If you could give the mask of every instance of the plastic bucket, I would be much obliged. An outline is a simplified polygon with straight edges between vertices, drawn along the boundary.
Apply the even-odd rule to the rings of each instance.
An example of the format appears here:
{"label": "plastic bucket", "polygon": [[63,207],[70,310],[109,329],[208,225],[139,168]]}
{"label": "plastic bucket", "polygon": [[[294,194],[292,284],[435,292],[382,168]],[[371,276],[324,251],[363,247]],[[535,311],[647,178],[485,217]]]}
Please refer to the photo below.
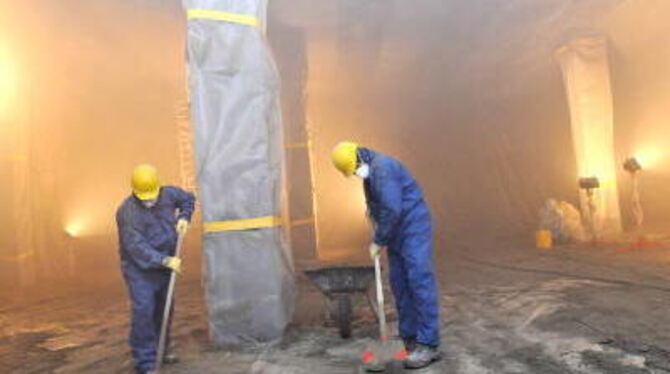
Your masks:
{"label": "plastic bucket", "polygon": [[548,230],[539,230],[537,231],[536,232],[536,247],[540,249],[551,249],[552,247],[552,235],[550,231]]}

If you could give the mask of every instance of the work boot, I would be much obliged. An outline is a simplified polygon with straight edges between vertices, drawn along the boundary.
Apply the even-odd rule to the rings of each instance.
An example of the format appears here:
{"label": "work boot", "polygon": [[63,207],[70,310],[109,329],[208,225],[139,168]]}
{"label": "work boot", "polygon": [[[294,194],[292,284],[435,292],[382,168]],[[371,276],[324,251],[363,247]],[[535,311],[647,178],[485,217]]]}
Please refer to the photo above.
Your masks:
{"label": "work boot", "polygon": [[407,359],[404,363],[405,368],[410,369],[420,369],[428,366],[441,358],[441,355],[437,348],[438,347],[432,347],[420,344],[417,344],[415,349],[410,353]]}
{"label": "work boot", "polygon": [[163,363],[169,365],[178,363],[180,361],[178,356],[175,354],[169,353],[165,355],[163,359]]}

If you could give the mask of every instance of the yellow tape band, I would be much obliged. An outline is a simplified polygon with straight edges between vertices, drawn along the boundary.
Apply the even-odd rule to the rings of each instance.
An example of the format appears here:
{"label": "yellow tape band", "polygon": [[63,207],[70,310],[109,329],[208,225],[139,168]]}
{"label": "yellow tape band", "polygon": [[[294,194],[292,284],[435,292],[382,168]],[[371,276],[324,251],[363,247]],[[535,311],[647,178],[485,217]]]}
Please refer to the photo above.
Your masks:
{"label": "yellow tape band", "polygon": [[262,217],[247,219],[224,221],[204,222],[203,227],[205,233],[211,233],[231,231],[239,231],[273,227],[282,225],[280,217],[270,216],[265,217]]}
{"label": "yellow tape band", "polygon": [[254,27],[258,27],[260,23],[258,18],[255,16],[240,14],[231,13],[213,10],[203,9],[187,9],[187,17],[189,20],[196,19],[201,19],[222,21],[240,24]]}

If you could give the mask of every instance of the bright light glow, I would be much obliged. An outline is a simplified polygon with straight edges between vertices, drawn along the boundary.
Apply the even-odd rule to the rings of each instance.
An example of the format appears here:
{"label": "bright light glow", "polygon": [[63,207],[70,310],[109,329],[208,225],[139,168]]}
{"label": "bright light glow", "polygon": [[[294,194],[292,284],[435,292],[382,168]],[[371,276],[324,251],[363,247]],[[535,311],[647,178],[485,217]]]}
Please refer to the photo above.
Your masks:
{"label": "bright light glow", "polygon": [[67,235],[71,237],[76,237],[81,236],[82,233],[84,228],[84,224],[80,221],[75,221],[71,222],[66,225],[64,230]]}
{"label": "bright light glow", "polygon": [[14,97],[16,96],[17,84],[17,74],[18,72],[16,66],[10,58],[5,48],[0,45],[0,118],[4,117],[9,111],[9,110],[14,103]]}
{"label": "bright light glow", "polygon": [[649,169],[657,166],[659,162],[662,157],[662,153],[660,149],[656,148],[647,148],[637,151],[634,156],[641,165],[643,169]]}

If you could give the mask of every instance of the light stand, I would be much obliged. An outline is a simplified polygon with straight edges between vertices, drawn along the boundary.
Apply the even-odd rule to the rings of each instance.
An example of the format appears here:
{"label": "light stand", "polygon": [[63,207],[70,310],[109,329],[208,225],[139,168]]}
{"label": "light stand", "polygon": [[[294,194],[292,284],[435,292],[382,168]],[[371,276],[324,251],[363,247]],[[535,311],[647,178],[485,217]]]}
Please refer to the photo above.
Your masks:
{"label": "light stand", "polygon": [[626,160],[623,164],[624,170],[630,173],[632,185],[631,204],[633,216],[635,221],[635,233],[637,237],[637,241],[633,244],[625,249],[639,249],[657,244],[649,241],[645,237],[642,231],[642,228],[644,220],[644,214],[640,199],[639,186],[639,172],[642,171],[642,166],[636,158],[632,157]]}
{"label": "light stand", "polygon": [[74,247],[75,235],[70,229],[65,229],[64,232],[65,238],[67,263],[68,275],[74,278],[75,272],[75,256]]}
{"label": "light stand", "polygon": [[598,236],[596,222],[596,205],[594,199],[594,190],[600,188],[600,183],[598,177],[589,177],[585,178],[579,178],[579,187],[586,192],[589,217],[588,221],[590,230],[592,237],[592,241],[595,246],[598,240]]}

